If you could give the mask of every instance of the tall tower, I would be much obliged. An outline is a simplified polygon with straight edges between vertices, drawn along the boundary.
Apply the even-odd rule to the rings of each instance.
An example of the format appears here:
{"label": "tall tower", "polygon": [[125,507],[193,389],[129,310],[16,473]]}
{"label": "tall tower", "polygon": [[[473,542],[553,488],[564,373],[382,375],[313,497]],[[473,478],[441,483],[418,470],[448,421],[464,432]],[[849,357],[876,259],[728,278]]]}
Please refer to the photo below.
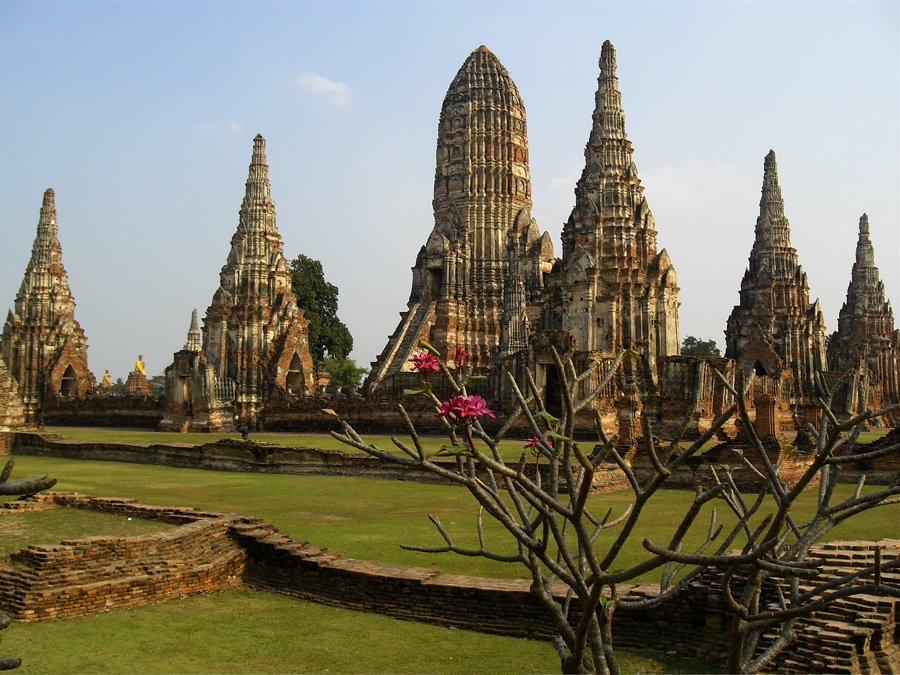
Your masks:
{"label": "tall tower", "polygon": [[575,189],[575,205],[562,233],[563,253],[559,274],[554,277],[543,322],[543,328],[563,331],[573,336],[578,352],[617,352],[627,347],[644,355],[652,377],[656,357],[679,354],[677,280],[675,271],[665,249],[658,253],[655,225],[632,157],[633,149],[625,131],[625,120],[616,73],[616,51],[607,40],[602,47],[599,63],[600,71],[590,134],[585,150],[585,167]]}
{"label": "tall tower", "polygon": [[220,284],[206,313],[203,330],[203,349],[206,363],[215,373],[219,398],[233,396],[235,415],[240,422],[254,428],[260,423],[259,415],[274,387],[290,387],[296,392],[315,387],[314,371],[308,345],[308,322],[297,305],[291,286],[291,275],[283,254],[283,243],[276,226],[265,152],[265,139],[258,134],[255,138],[244,198],[239,214],[239,225],[231,240],[231,250],[220,274]]}
{"label": "tall tower", "polygon": [[9,312],[2,334],[2,355],[12,376],[17,382],[25,407],[26,423],[33,423],[42,405],[56,398],[84,398],[93,388],[95,381],[87,365],[87,343],[84,332],[74,317],[75,303],[70,290],[59,241],[54,191],[48,188],[44,194],[32,253],[20,288],[15,300],[14,311]]}
{"label": "tall tower", "polygon": [[[542,237],[531,217],[531,192],[525,110],[520,94],[506,69],[492,52],[483,45],[469,55],[448,88],[439,118],[433,203],[434,226],[413,267],[413,283],[407,310],[385,349],[373,364],[367,383],[370,393],[384,382],[385,378],[410,369],[408,360],[415,351],[418,340],[427,340],[443,353],[452,355],[457,345],[467,350],[476,369],[488,369],[497,353],[503,309],[504,282],[510,267],[510,251],[523,251],[534,260],[540,257]],[[523,276],[532,293],[539,293],[541,274],[533,270]]]}
{"label": "tall tower", "polygon": [[900,401],[900,331],[895,330],[891,304],[885,297],[884,286],[874,260],[874,248],[870,238],[868,217],[864,213],[859,220],[859,232],[855,258],[846,300],[839,313],[837,330],[831,337],[827,352],[829,370],[840,373],[857,368],[860,359],[864,360],[872,374],[872,383],[881,390],[881,404],[885,405]]}
{"label": "tall tower", "polygon": [[814,374],[825,369],[824,322],[818,301],[810,304],[807,276],[798,262],[798,256],[790,241],[790,229],[778,180],[775,153],[771,149],[765,158],[760,211],[755,230],[755,239],[740,289],[740,304],[735,306],[727,322],[725,357],[737,360],[743,368],[755,368],[756,374],[780,378],[793,377],[790,388],[782,391],[796,403],[815,394]]}

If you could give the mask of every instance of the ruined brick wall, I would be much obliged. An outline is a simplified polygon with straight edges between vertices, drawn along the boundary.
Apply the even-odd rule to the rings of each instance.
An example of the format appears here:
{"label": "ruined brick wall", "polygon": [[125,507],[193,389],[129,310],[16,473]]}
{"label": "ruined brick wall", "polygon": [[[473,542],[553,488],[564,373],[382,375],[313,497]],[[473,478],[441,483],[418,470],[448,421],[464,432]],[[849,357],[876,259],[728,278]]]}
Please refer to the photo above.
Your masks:
{"label": "ruined brick wall", "polygon": [[[436,484],[455,484],[428,471],[414,466],[393,464],[367,455],[309,448],[297,448],[233,439],[225,439],[200,446],[188,444],[144,445],[70,441],[53,434],[20,433],[12,435],[12,453],[18,455],[149,464],[195,469],[298,475],[354,476],[394,480],[405,480]],[[628,485],[623,473],[614,467],[595,479],[596,490],[603,491],[622,489]],[[540,468],[545,483],[549,479],[549,468],[543,463]],[[449,468],[456,465],[454,460],[432,460]],[[533,476],[534,464],[528,463],[524,470],[525,476]],[[514,469],[518,463],[509,463]]]}
{"label": "ruined brick wall", "polygon": [[[195,512],[189,509],[171,509],[138,505],[131,500],[100,499],[72,494],[58,493],[42,499],[56,504],[168,521],[192,521],[164,532],[127,538],[99,537],[65,541],[57,545],[30,546],[12,554],[8,568],[0,570],[0,608],[16,620],[32,621],[71,616],[159,602],[238,585],[244,568],[246,554],[228,535],[228,529],[237,517]],[[10,510],[17,510],[14,502]]]}
{"label": "ruined brick wall", "polygon": [[82,399],[56,399],[46,401],[44,412],[44,423],[48,425],[61,426],[130,427],[155,428],[163,417],[164,405],[163,399],[151,398],[139,396],[132,397],[116,396],[95,396]]}

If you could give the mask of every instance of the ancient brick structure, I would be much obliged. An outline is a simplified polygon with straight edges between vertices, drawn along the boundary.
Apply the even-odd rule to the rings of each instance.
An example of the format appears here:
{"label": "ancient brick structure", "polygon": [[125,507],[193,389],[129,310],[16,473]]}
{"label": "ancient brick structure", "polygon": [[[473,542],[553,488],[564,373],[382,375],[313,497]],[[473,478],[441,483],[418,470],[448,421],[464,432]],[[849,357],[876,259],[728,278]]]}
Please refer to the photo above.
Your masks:
{"label": "ancient brick structure", "polygon": [[131,371],[123,387],[123,396],[140,396],[149,397],[153,395],[147,378],[145,374],[137,371]]}
{"label": "ancient brick structure", "polygon": [[[530,337],[516,318],[523,315],[524,305],[520,282],[511,274],[507,280],[507,311],[502,325],[510,327],[509,348],[501,350],[503,368],[521,377],[524,368],[532,368],[539,387],[546,387],[550,411],[558,406],[556,371],[550,352],[551,346],[562,352],[574,349],[576,365],[583,366],[589,358],[602,359],[628,348],[642,354],[642,369],[631,359],[625,365],[626,377],[618,380],[595,401],[609,421],[617,420],[622,440],[640,430],[635,402],[656,384],[658,358],[679,354],[677,277],[666,250],[658,251],[655,225],[632,156],[634,151],[625,131],[623,110],[616,72],[616,52],[608,40],[603,45],[599,62],[600,71],[590,134],[585,150],[585,167],[575,189],[575,205],[562,233],[563,254],[547,276],[540,306],[540,319]],[[494,381],[495,406],[509,404],[510,392],[502,376]],[[617,414],[616,408],[631,410],[630,417]]]}
{"label": "ancient brick structure", "polygon": [[563,254],[558,273],[554,274],[545,309],[545,326],[572,333],[579,352],[615,353],[627,348],[646,355],[652,365],[658,357],[679,354],[677,282],[675,271],[665,249],[658,252],[655,225],[632,156],[633,150],[625,132],[623,111],[616,73],[616,53],[610,41],[603,43],[591,133],[585,151],[585,167],[575,189],[575,206],[563,230]]}
{"label": "ancient brick structure", "polygon": [[[300,394],[317,389],[317,381],[308,344],[308,322],[297,305],[291,286],[291,276],[283,251],[283,243],[276,226],[265,154],[265,139],[256,135],[237,231],[231,239],[231,250],[220,274],[220,284],[205,315],[200,352],[194,321],[184,349],[175,355],[175,363],[166,370],[167,398],[176,417],[167,428],[198,427],[208,430],[232,429],[232,417],[239,424],[254,428],[261,424],[261,414],[269,397],[277,390],[291,390]],[[198,403],[206,416],[201,420],[192,420]]]}
{"label": "ancient brick structure", "polygon": [[[839,313],[837,330],[831,335],[827,351],[828,369],[839,374],[852,369],[863,379],[859,382],[854,381],[844,389],[842,400],[847,413],[859,412],[860,383],[873,391],[866,404],[869,409],[900,401],[900,331],[895,330],[891,303],[885,299],[884,287],[874,260],[874,248],[870,239],[868,217],[864,213],[859,220],[859,235],[846,300]],[[859,372],[861,362],[868,367]]]}
{"label": "ancient brick structure", "polygon": [[18,384],[9,372],[1,355],[0,358],[0,430],[6,430],[19,428],[25,425],[25,411],[24,404],[20,395]]}
{"label": "ancient brick structure", "polygon": [[[773,396],[784,404],[792,407],[799,421],[807,421],[804,411],[812,411],[816,395],[814,374],[825,370],[825,325],[818,301],[810,304],[807,277],[799,263],[796,250],[790,244],[790,229],[778,180],[775,154],[771,150],[765,158],[760,213],[756,224],[755,239],[741,285],[739,305],[735,306],[727,322],[725,357],[737,360],[738,366],[747,371],[754,371],[760,380],[750,397]],[[782,405],[781,415],[788,414]]]}
{"label": "ancient brick structure", "polygon": [[53,189],[48,189],[44,194],[35,240],[22,284],[15,300],[14,310],[9,312],[0,340],[0,351],[10,373],[17,382],[24,405],[26,423],[34,423],[40,410],[57,399],[83,399],[92,393],[95,380],[87,365],[87,342],[83,331],[74,316],[75,303],[69,288],[67,275],[62,260],[62,251],[58,237],[57,218]]}
{"label": "ancient brick structure", "polygon": [[[508,273],[515,273],[518,286],[517,307],[538,300],[543,284],[543,273],[549,272],[554,257],[548,233],[541,234],[530,214],[531,192],[525,110],[516,86],[496,56],[483,45],[470,54],[450,84],[440,114],[433,202],[434,226],[415,263],[408,310],[371,369],[366,385],[370,395],[380,388],[397,388],[400,374],[411,369],[408,361],[419,340],[427,340],[450,358],[451,365],[457,345],[469,352],[471,365],[480,370],[489,369],[498,352]],[[521,344],[521,325],[505,327],[508,344]],[[512,321],[523,321],[522,311]]]}

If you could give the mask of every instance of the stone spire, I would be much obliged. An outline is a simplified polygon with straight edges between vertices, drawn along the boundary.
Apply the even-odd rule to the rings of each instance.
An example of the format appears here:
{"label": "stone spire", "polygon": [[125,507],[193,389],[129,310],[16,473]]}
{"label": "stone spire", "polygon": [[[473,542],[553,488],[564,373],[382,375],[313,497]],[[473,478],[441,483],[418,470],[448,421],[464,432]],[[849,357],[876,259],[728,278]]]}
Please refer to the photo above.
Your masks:
{"label": "stone spire", "polygon": [[197,311],[195,308],[192,312],[191,324],[187,336],[187,340],[183,348],[184,351],[198,352],[202,350],[202,342],[201,335],[198,324],[198,318]]}
{"label": "stone spire", "polygon": [[875,407],[900,401],[900,332],[894,329],[894,321],[891,303],[886,299],[884,286],[874,260],[874,248],[870,237],[868,217],[864,213],[859,220],[859,231],[855,257],[846,299],[839,314],[837,331],[831,335],[827,353],[829,370],[841,373],[857,367],[860,359],[864,359],[873,375],[872,382],[881,392],[881,401],[875,402]]}
{"label": "stone spire", "polygon": [[779,378],[786,377],[784,395],[812,397],[815,392],[814,375],[825,368],[824,335],[824,320],[817,301],[810,304],[807,276],[799,264],[796,250],[790,244],[790,229],[778,180],[775,154],[771,149],[764,159],[764,173],[759,215],[756,222],[755,239],[740,289],[740,304],[734,308],[727,322],[725,356],[740,361],[744,367],[753,367],[758,374]]}
{"label": "stone spire", "polygon": [[616,51],[607,40],[602,47],[599,62],[600,71],[590,134],[585,149],[585,166],[575,189],[575,205],[562,233],[563,253],[561,272],[554,280],[544,325],[571,333],[580,352],[616,352],[624,348],[634,349],[646,355],[650,366],[657,357],[678,354],[678,292],[676,274],[666,251],[657,251],[655,223],[644,194],[633,157],[633,149],[625,131],[625,118],[616,73]]}
{"label": "stone spire", "polygon": [[265,139],[256,135],[237,229],[231,240],[231,250],[220,274],[220,285],[206,314],[203,331],[203,348],[207,365],[213,369],[223,391],[234,391],[235,412],[240,421],[252,428],[260,423],[259,414],[276,387],[284,387],[289,365],[294,362],[304,386],[315,388],[315,377],[308,345],[308,322],[299,308],[291,288],[292,279],[283,252],[283,242],[276,226],[265,152]]}
{"label": "stone spire", "polygon": [[2,336],[2,353],[11,374],[16,380],[26,408],[26,420],[31,423],[43,403],[54,397],[83,398],[93,389],[94,379],[87,367],[87,343],[82,329],[74,317],[75,303],[69,287],[67,274],[62,261],[62,250],[58,237],[57,216],[54,191],[48,188],[44,194],[31,256],[15,301],[14,311],[9,312]]}
{"label": "stone spire", "polygon": [[528,252],[522,272],[529,294],[538,294],[543,282],[539,271],[542,247],[537,243],[541,236],[531,216],[531,190],[525,108],[517,88],[505,67],[488,48],[482,45],[470,54],[449,85],[440,113],[433,198],[434,226],[413,267],[413,284],[407,311],[378,360],[374,362],[366,385],[371,393],[385,378],[409,369],[408,361],[419,340],[425,339],[445,354],[452,354],[457,345],[471,353],[471,362],[476,369],[489,369],[497,354],[502,313],[505,278],[510,269],[510,250]]}
{"label": "stone spire", "polygon": [[767,252],[783,252],[789,250],[794,252],[792,256],[796,259],[796,252],[791,248],[790,237],[790,227],[784,211],[784,204],[778,178],[775,152],[771,149],[764,159],[764,175],[760,205],[760,214],[757,220],[755,232],[755,240],[753,249],[757,255],[753,257],[759,260],[763,259],[763,254]]}

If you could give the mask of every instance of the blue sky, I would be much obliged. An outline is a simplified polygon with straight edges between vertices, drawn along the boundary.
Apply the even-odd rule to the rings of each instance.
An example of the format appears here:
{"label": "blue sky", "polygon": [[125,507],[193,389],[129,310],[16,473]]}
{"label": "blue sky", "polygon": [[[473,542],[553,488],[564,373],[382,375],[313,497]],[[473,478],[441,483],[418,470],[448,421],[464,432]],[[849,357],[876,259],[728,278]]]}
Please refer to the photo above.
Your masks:
{"label": "blue sky", "polygon": [[590,127],[600,48],[606,38],[615,44],[628,133],[659,235],[679,274],[681,333],[724,342],[723,333],[752,245],[765,154],[774,148],[794,246],[809,277],[812,298],[820,298],[829,332],[834,329],[850,276],[859,216],[868,212],[877,259],[890,301],[900,303],[900,2],[379,2],[36,2],[0,1],[0,309],[12,308],[30,252],[44,189],[55,188],[62,247],[79,320],[88,337],[91,370],[124,378],[140,353],[150,374],[160,373],[185,341],[192,308],[203,315],[217,286],[241,204],[254,135],[265,135],[278,224],[289,259],[301,252],[322,261],[328,280],[340,287],[340,315],[355,337],[354,359],[366,366],[382,350],[408,300],[413,260],[432,228],[431,198],[438,116],[446,88],[469,53],[484,43],[508,69],[526,105],[535,218],[557,241],[571,207]]}

